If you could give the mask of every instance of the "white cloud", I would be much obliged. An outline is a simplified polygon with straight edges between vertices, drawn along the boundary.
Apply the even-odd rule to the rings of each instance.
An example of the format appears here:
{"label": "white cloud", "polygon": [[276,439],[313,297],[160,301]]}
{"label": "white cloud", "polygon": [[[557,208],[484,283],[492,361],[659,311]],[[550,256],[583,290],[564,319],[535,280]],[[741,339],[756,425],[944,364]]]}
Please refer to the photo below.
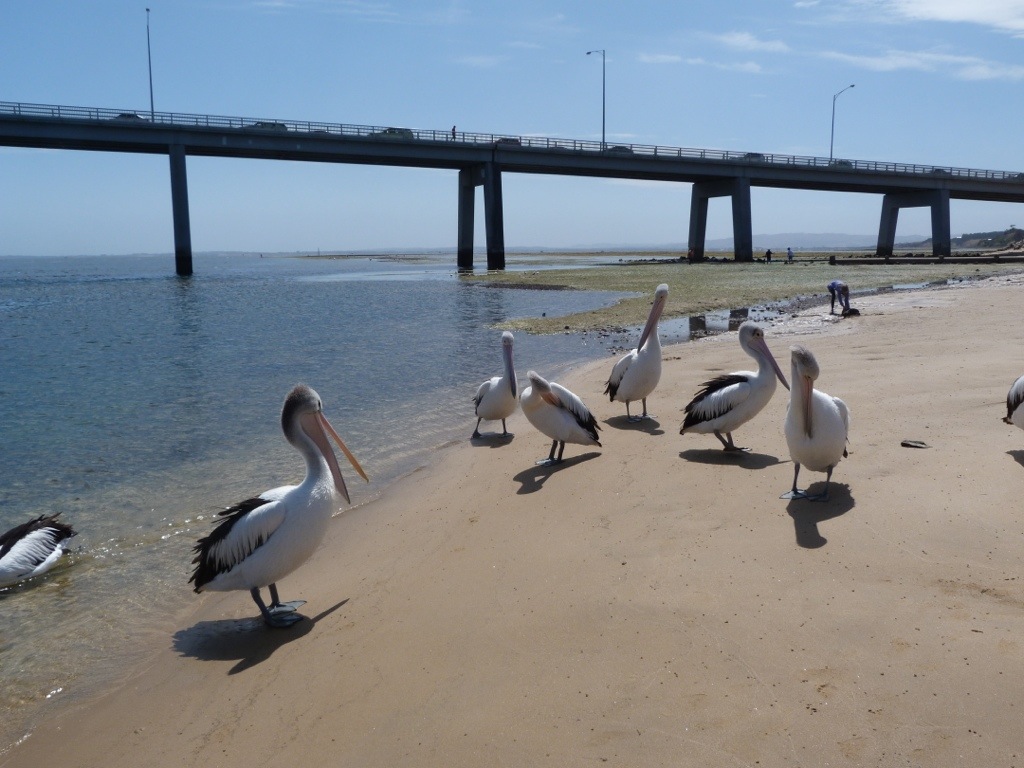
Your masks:
{"label": "white cloud", "polygon": [[862,0],[858,0],[857,5],[874,5],[891,16],[899,19],[911,21],[929,21],[976,24],[1024,36],[1024,0],[972,0],[968,3],[963,0],[870,0],[866,3]]}
{"label": "white cloud", "polygon": [[760,65],[755,62],[729,62],[725,63],[708,61],[701,58],[691,58],[686,60],[686,63],[695,66],[706,66],[725,71],[729,71],[752,74],[759,74],[763,71]]}
{"label": "white cloud", "polygon": [[1016,65],[1006,65],[981,59],[977,57],[926,52],[890,51],[874,56],[855,55],[831,51],[821,53],[823,57],[841,61],[854,66],[873,71],[888,72],[903,70],[914,70],[924,72],[945,73],[962,80],[1024,80],[1024,66]]}
{"label": "white cloud", "polygon": [[790,50],[788,45],[781,41],[776,40],[764,41],[747,32],[730,32],[719,35],[713,35],[712,38],[729,47],[739,50],[778,53],[785,53]]}
{"label": "white cloud", "polygon": [[641,63],[656,64],[666,64],[679,63],[683,60],[681,56],[673,54],[639,54],[638,59]]}

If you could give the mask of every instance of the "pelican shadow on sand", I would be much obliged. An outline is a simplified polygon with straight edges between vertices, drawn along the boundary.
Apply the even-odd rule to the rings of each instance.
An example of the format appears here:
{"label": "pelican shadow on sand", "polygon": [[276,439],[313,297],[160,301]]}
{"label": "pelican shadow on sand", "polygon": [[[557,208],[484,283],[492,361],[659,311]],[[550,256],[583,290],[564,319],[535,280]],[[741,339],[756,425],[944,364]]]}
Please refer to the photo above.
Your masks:
{"label": "pelican shadow on sand", "polygon": [[692,462],[713,465],[733,465],[750,470],[760,470],[783,463],[780,459],[772,455],[756,453],[751,451],[725,451],[717,449],[690,449],[680,452],[680,458]]}
{"label": "pelican shadow on sand", "polygon": [[[796,498],[789,500],[786,510],[793,520],[797,544],[801,547],[810,549],[823,547],[827,543],[827,539],[821,535],[818,525],[823,522],[840,516],[851,510],[855,504],[848,485],[834,482],[828,484],[829,494],[828,498],[820,501],[803,498]],[[807,492],[811,494],[823,492],[825,481],[820,481],[812,484]]]}
{"label": "pelican shadow on sand", "polygon": [[607,418],[604,423],[616,429],[627,431],[638,431],[645,432],[652,435],[663,435],[665,432],[660,423],[655,417],[649,416],[640,420],[632,420],[624,415]]}
{"label": "pelican shadow on sand", "polygon": [[601,452],[590,452],[565,459],[556,464],[546,465],[533,465],[515,475],[513,479],[522,486],[517,491],[518,495],[533,493],[539,491],[550,476],[556,473],[601,456]]}
{"label": "pelican shadow on sand", "polygon": [[308,634],[318,622],[340,608],[348,602],[348,597],[315,616],[298,622],[283,630],[269,630],[260,616],[238,619],[224,619],[198,622],[192,626],[178,631],[173,635],[173,648],[181,656],[194,658],[201,661],[223,661],[238,660],[227,674],[232,675],[245,671],[267,660],[279,648]]}
{"label": "pelican shadow on sand", "polygon": [[1020,449],[1015,449],[1005,452],[1010,456],[1019,464],[1024,467],[1024,450]]}

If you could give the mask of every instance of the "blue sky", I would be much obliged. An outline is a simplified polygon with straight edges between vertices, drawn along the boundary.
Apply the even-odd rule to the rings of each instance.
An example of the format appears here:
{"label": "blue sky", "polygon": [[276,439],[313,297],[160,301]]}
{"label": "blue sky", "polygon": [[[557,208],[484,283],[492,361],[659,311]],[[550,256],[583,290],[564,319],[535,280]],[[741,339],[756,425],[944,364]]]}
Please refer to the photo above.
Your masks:
{"label": "blue sky", "polygon": [[[702,0],[616,3],[552,0],[418,2],[355,0],[100,0],[88,2],[0,0],[0,100],[149,111],[146,28],[148,6],[156,110],[416,128],[596,139],[601,135],[601,59],[590,49],[606,49],[606,129],[609,142],[829,156],[833,95],[853,83],[836,101],[836,157],[1005,170],[1024,170],[1024,0]],[[196,251],[377,250],[456,246],[457,180],[455,172],[190,157],[188,167],[193,246]],[[0,148],[0,254],[167,253],[173,249],[167,158]],[[656,245],[686,241],[690,185],[504,174],[506,244],[510,246]],[[753,189],[754,235],[795,232],[877,234],[880,196]],[[1024,225],[1020,205],[952,201],[952,234]],[[724,199],[711,202],[708,238],[731,235],[729,205]],[[927,208],[901,212],[899,236],[930,233]]]}

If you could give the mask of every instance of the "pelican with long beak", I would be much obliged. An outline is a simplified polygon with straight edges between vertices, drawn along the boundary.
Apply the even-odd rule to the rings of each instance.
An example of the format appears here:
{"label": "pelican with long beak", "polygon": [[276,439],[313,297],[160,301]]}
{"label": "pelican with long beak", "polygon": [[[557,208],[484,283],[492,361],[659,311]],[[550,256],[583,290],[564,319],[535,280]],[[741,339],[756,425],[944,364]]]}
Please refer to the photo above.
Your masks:
{"label": "pelican with long beak", "polygon": [[[828,487],[834,467],[844,457],[848,455],[846,447],[848,437],[850,416],[848,407],[842,400],[815,389],[814,384],[819,375],[819,366],[811,351],[800,345],[791,347],[791,371],[792,387],[784,429],[789,451],[795,467],[793,486],[782,498],[804,498],[814,500],[828,499]],[[802,465],[813,471],[827,473],[824,491],[820,494],[810,495],[798,489],[797,480]]]}
{"label": "pelican with long beak", "polygon": [[14,527],[0,535],[0,587],[6,587],[45,573],[55,566],[66,551],[68,540],[78,534],[71,526],[58,519],[60,513],[52,515],[42,515]]}
{"label": "pelican with long beak", "polygon": [[560,463],[566,443],[601,446],[598,436],[599,425],[591,412],[578,396],[555,382],[548,382],[533,370],[527,373],[531,385],[524,389],[521,398],[521,405],[524,415],[540,432],[553,440],[551,450],[547,459],[538,461],[537,465],[548,466]]}
{"label": "pelican with long beak", "polygon": [[502,347],[504,363],[504,375],[493,377],[481,383],[474,397],[475,413],[478,418],[472,437],[477,438],[481,437],[479,430],[480,423],[485,420],[492,421],[501,420],[503,429],[502,436],[508,438],[514,436],[507,429],[505,420],[513,414],[518,404],[517,381],[513,363],[513,334],[505,330],[502,334]]}
{"label": "pelican with long beak", "polygon": [[[667,284],[662,284],[657,287],[653,304],[636,348],[620,358],[614,366],[607,382],[605,392],[613,403],[617,400],[626,404],[627,417],[629,421],[634,422],[653,417],[648,414],[646,400],[659,383],[662,367],[661,347],[658,332],[658,321],[664,309],[669,289]],[[630,411],[630,402],[641,400],[643,411],[641,416],[631,416]]]}
{"label": "pelican with long beak", "polygon": [[693,432],[702,434],[713,433],[721,442],[725,451],[746,451],[733,443],[732,432],[755,417],[767,404],[775,393],[777,379],[789,390],[789,385],[768,347],[761,326],[750,320],[740,325],[738,336],[741,348],[758,362],[758,372],[740,371],[721,375],[703,383],[693,399],[684,407],[685,417],[679,433]]}
{"label": "pelican with long beak", "polygon": [[[350,503],[349,494],[327,435],[332,437],[360,476],[368,480],[363,469],[324,415],[320,396],[308,386],[299,384],[289,393],[282,408],[281,423],[286,440],[304,456],[307,475],[299,485],[278,487],[234,505],[219,513],[220,523],[195,546],[194,571],[190,579],[196,593],[204,591],[248,590],[268,626],[287,627],[304,618],[297,611],[306,601],[280,602],[276,583],[304,563],[313,553],[323,538],[332,515],[340,500]],[[262,586],[269,589],[271,602],[268,607],[259,593]]]}

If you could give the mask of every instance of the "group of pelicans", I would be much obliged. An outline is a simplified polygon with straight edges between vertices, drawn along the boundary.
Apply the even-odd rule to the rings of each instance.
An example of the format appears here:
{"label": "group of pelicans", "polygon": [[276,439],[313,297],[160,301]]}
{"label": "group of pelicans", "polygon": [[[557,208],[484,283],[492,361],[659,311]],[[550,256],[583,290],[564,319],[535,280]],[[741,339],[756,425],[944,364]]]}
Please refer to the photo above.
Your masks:
{"label": "group of pelicans", "polygon": [[[727,452],[743,450],[734,443],[732,432],[755,417],[767,405],[774,393],[777,379],[790,391],[790,404],[785,423],[786,439],[795,468],[793,485],[783,498],[826,499],[834,466],[847,454],[846,446],[849,427],[849,409],[842,400],[815,389],[814,384],[819,375],[819,365],[810,350],[800,345],[791,347],[792,390],[768,347],[761,326],[749,320],[741,325],[738,335],[741,348],[758,362],[758,371],[739,371],[718,376],[703,383],[692,400],[686,405],[680,433],[715,434]],[[553,465],[561,462],[566,443],[601,446],[596,418],[582,400],[570,390],[531,371],[527,374],[530,384],[519,395],[513,361],[513,335],[507,331],[502,336],[505,372],[481,383],[474,398],[477,423],[472,437],[479,438],[481,421],[502,421],[502,437],[508,436],[505,420],[520,406],[529,423],[553,441],[549,455],[537,464]],[[647,400],[661,380],[662,358],[657,326],[668,297],[669,287],[663,283],[656,289],[651,310],[636,347],[620,358],[613,367],[604,392],[611,400],[625,403],[628,421],[648,420]],[[826,474],[825,489],[814,496],[796,487],[801,466]],[[634,417],[629,406],[639,400],[643,413]]]}
{"label": "group of pelicans", "polygon": [[[298,611],[305,601],[281,602],[276,583],[304,563],[317,548],[340,499],[351,500],[329,437],[334,440],[361,478],[368,476],[325,416],[319,394],[302,383],[288,393],[281,412],[281,425],[285,438],[305,459],[306,474],[300,485],[280,486],[220,511],[215,528],[195,544],[191,579],[195,592],[249,590],[267,626],[287,627],[302,619]],[[761,326],[748,320],[737,332],[741,348],[758,362],[758,370],[723,374],[703,383],[685,408],[680,433],[715,434],[726,452],[744,451],[733,442],[733,432],[756,416],[771,400],[778,380],[791,392],[784,431],[794,469],[793,486],[782,498],[825,499],[834,466],[845,456],[850,416],[846,403],[815,388],[820,369],[812,352],[802,345],[791,346],[791,387],[768,348]],[[509,437],[505,421],[520,406],[529,423],[553,442],[548,457],[536,463],[549,466],[560,464],[566,443],[600,446],[598,421],[579,397],[566,388],[529,370],[529,384],[520,394],[513,362],[513,335],[506,331],[502,336],[505,372],[481,383],[474,398],[477,421],[472,438],[479,438],[482,421],[502,421],[502,437]],[[656,289],[653,305],[636,347],[614,364],[604,391],[612,401],[625,402],[628,421],[650,419],[646,401],[660,381],[662,362],[658,323],[668,297],[668,285]],[[75,531],[57,515],[42,515],[0,534],[0,589],[44,573],[58,563]],[[1005,422],[1024,429],[1024,378],[1020,376],[1009,389]],[[800,467],[827,474],[823,492],[813,495],[797,488]],[[640,400],[643,413],[633,416],[629,406]],[[269,591],[269,605],[260,595],[264,587]]]}

